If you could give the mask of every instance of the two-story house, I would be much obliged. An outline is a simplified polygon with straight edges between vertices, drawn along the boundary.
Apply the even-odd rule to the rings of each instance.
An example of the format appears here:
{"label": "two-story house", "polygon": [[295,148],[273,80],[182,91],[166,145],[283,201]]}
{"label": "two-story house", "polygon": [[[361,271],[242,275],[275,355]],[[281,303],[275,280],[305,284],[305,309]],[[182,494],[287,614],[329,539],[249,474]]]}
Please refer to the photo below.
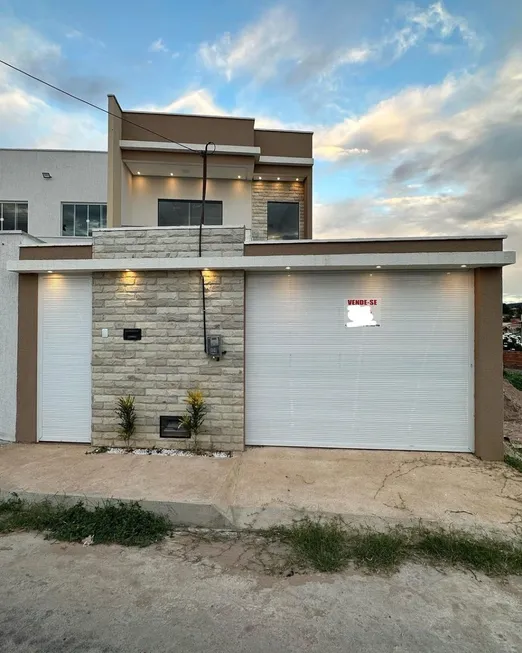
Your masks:
{"label": "two-story house", "polygon": [[[69,441],[103,445],[117,443],[116,402],[121,395],[134,395],[138,420],[135,446],[192,446],[189,438],[175,427],[188,389],[200,388],[209,408],[201,444],[235,452],[248,445],[336,447],[474,452],[487,460],[503,458],[502,333],[502,267],[514,262],[514,253],[503,251],[503,236],[313,240],[312,185],[312,133],[258,130],[253,119],[189,116],[123,111],[113,96],[109,100],[106,228],[91,228],[93,241],[70,244],[25,242],[6,264],[7,275],[18,275],[16,426],[13,436],[20,442]],[[201,228],[204,149],[208,175],[204,224]]]}

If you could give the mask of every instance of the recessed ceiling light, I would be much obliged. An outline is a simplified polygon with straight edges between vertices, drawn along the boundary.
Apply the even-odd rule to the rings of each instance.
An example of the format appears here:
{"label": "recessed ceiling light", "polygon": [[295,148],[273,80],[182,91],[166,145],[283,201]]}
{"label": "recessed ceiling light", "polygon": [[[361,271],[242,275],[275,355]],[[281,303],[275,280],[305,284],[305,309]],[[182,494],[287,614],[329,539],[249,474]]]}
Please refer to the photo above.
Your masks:
{"label": "recessed ceiling light", "polygon": [[287,267],[284,269],[289,270],[292,268],[290,266],[285,266]]}
{"label": "recessed ceiling light", "polygon": [[52,177],[52,175],[48,172],[42,172],[42,177],[45,179],[51,179]]}
{"label": "recessed ceiling light", "polygon": [[300,181],[299,180],[299,178],[296,178],[296,182]]}
{"label": "recessed ceiling light", "polygon": [[258,180],[262,180],[262,177],[260,176],[259,175]]}
{"label": "recessed ceiling light", "polygon": [[451,272],[448,272],[445,274],[450,275],[451,275]]}
{"label": "recessed ceiling light", "polygon": [[277,177],[277,180],[280,181],[280,177]]}
{"label": "recessed ceiling light", "polygon": [[381,265],[377,265],[376,267],[377,269],[381,269]]}
{"label": "recessed ceiling light", "polygon": [[466,264],[462,264],[461,267],[461,268],[465,268],[468,266]]}
{"label": "recessed ceiling light", "polygon": [[171,171],[170,176],[174,176],[174,172],[173,174]]}
{"label": "recessed ceiling light", "polygon": [[125,269],[126,272],[130,272],[132,270],[128,269]]}
{"label": "recessed ceiling light", "polygon": [[240,179],[241,179],[241,175],[238,175],[237,178]]}
{"label": "recessed ceiling light", "polygon": [[51,274],[54,272],[51,270],[46,271],[50,274]]}
{"label": "recessed ceiling light", "polygon": [[141,172],[139,171],[137,171],[137,175],[141,175]]}

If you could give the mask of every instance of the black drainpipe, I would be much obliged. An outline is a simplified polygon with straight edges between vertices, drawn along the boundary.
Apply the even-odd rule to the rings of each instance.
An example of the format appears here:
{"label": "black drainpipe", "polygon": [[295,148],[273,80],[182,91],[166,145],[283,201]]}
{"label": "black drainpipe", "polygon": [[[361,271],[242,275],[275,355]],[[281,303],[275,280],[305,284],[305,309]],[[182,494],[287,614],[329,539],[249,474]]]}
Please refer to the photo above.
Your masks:
{"label": "black drainpipe", "polygon": [[[202,195],[202,201],[201,218],[199,228],[198,257],[202,257],[202,232],[205,219],[205,205],[206,199],[207,177],[208,150],[210,145],[214,147],[214,149],[211,153],[215,152],[215,143],[209,141],[205,146],[205,150],[200,154],[203,158],[203,172]],[[205,353],[207,353],[207,336],[206,313],[206,301],[205,282],[204,271],[200,270],[201,280],[202,308],[204,349]]]}

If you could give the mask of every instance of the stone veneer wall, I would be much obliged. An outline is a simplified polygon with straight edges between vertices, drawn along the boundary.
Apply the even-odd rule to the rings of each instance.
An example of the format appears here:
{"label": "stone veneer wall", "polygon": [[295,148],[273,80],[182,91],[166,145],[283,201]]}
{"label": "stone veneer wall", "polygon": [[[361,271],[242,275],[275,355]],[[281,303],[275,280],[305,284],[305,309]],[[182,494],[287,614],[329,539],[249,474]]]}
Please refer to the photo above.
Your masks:
{"label": "stone veneer wall", "polygon": [[[206,292],[207,334],[221,334],[226,355],[216,362],[204,353],[200,271],[195,271],[103,272],[93,274],[93,446],[118,444],[115,404],[119,395],[135,395],[138,424],[134,445],[179,448],[191,446],[191,440],[165,439],[159,437],[159,415],[181,415],[185,409],[183,401],[188,389],[201,388],[210,408],[200,439],[201,444],[223,450],[243,450],[244,444],[244,271],[206,271]],[[94,234],[94,258],[193,256],[197,249],[197,229],[167,229],[101,231]],[[244,229],[207,227],[205,231],[203,252],[214,256],[243,254]],[[142,328],[142,341],[123,341],[125,327]],[[109,338],[101,337],[102,328],[109,328]]]}
{"label": "stone veneer wall", "polygon": [[304,238],[304,202],[305,198],[304,185],[302,182],[294,182],[260,181],[254,180],[252,183],[252,240],[267,240],[267,201],[278,201],[299,202],[299,237]]}
{"label": "stone veneer wall", "polygon": [[[103,259],[118,258],[161,258],[198,257],[198,249],[199,227],[187,227],[125,228],[94,231],[93,240],[93,258]],[[245,229],[241,227],[215,227],[205,226],[203,230],[202,243],[202,254],[209,256],[243,256],[245,237]]]}

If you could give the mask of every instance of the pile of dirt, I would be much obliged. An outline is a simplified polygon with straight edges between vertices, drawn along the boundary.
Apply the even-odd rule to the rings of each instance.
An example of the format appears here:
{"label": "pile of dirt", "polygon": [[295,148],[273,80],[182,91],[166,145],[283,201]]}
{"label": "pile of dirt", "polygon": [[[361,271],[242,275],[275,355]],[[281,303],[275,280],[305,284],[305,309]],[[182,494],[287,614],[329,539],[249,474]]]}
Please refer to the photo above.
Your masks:
{"label": "pile of dirt", "polygon": [[504,378],[504,435],[511,440],[522,442],[522,392],[517,389]]}
{"label": "pile of dirt", "polygon": [[522,421],[522,392],[517,389],[508,381],[504,378],[504,421]]}

